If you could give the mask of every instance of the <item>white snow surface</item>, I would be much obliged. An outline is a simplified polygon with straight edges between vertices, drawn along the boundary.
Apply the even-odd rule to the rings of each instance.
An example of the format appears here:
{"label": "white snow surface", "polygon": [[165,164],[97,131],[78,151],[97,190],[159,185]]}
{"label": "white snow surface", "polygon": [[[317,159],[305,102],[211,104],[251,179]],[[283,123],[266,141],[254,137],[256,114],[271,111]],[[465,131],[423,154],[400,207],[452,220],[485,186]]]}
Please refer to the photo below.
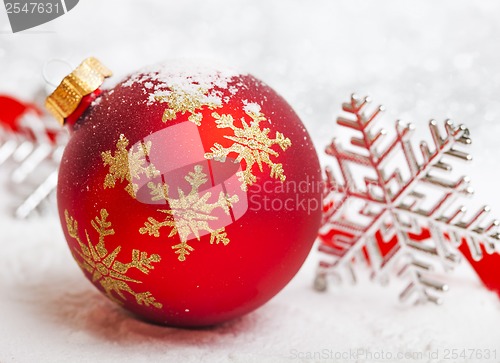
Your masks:
{"label": "white snow surface", "polygon": [[[85,56],[94,55],[116,73],[112,83],[146,65],[174,58],[200,58],[216,60],[254,74],[275,88],[293,105],[313,138],[323,164],[329,163],[322,151],[331,138],[341,132],[333,120],[352,91],[368,95],[389,107],[385,119],[413,121],[422,136],[428,134],[426,123],[431,117],[442,120],[449,117],[470,127],[473,140],[471,151],[475,160],[466,170],[472,179],[478,203],[489,203],[495,215],[500,216],[500,196],[498,192],[500,119],[500,2],[493,0],[472,1],[330,0],[305,1],[227,0],[199,1],[105,0],[85,0],[66,15],[38,28],[12,35],[5,12],[0,8],[0,93],[10,93],[25,100],[42,99],[47,89],[41,75],[42,64],[49,59],[66,59],[77,65]],[[11,209],[20,201],[7,182],[9,164],[0,168],[0,362],[397,362],[500,362],[500,299],[483,287],[467,263],[449,276],[450,292],[445,295],[445,305],[404,306],[397,302],[398,284],[381,287],[362,280],[357,286],[332,286],[326,294],[318,294],[311,287],[318,256],[314,251],[292,282],[268,304],[241,319],[211,329],[187,330],[156,326],[136,320],[99,294],[82,275],[66,246],[58,220],[55,215],[14,221]],[[484,357],[451,358],[451,349],[474,349]],[[396,353],[408,353],[407,359],[396,359]],[[490,350],[492,359],[485,359],[486,349]]]}

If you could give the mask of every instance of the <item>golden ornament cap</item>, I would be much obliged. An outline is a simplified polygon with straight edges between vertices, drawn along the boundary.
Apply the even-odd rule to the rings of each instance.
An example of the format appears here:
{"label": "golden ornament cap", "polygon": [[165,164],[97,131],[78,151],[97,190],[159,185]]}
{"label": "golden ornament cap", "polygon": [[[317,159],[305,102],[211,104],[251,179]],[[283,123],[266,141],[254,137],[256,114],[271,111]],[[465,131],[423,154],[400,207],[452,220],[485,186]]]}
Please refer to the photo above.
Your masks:
{"label": "golden ornament cap", "polygon": [[83,98],[95,91],[101,86],[106,78],[112,76],[112,72],[97,59],[93,57],[89,57],[82,62],[74,71],[64,78],[54,92],[46,98],[45,106],[63,126],[65,123],[65,119],[73,113],[80,104]]}

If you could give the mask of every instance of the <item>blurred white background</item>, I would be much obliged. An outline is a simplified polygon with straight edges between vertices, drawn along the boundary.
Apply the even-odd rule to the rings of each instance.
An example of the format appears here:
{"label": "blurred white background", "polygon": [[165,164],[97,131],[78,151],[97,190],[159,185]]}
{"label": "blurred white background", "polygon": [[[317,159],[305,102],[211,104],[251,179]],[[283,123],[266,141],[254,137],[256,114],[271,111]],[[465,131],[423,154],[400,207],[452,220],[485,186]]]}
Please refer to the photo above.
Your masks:
{"label": "blurred white background", "polygon": [[[77,7],[64,16],[42,26],[16,34],[11,33],[5,11],[0,7],[0,93],[9,93],[27,101],[36,99],[40,102],[48,89],[42,77],[43,63],[51,59],[64,59],[76,65],[86,56],[94,55],[115,72],[115,82],[126,74],[146,65],[173,58],[200,58],[215,59],[256,75],[282,94],[302,118],[316,145],[323,163],[328,163],[321,150],[338,131],[334,121],[342,103],[355,91],[362,95],[369,94],[389,108],[385,119],[412,121],[423,134],[427,134],[427,120],[451,118],[471,128],[475,161],[466,171],[472,178],[478,201],[491,204],[496,215],[500,215],[500,196],[498,192],[500,121],[500,3],[494,0],[472,1],[331,0],[243,1],[238,0],[184,1],[81,0]],[[311,351],[327,348],[339,351],[358,349],[405,351],[427,351],[449,348],[481,348],[498,349],[496,361],[500,361],[500,305],[496,296],[484,290],[467,266],[456,273],[445,306],[400,307],[394,298],[395,293],[365,284],[357,288],[341,287],[320,296],[310,289],[317,257],[313,254],[297,277],[281,294],[260,310],[230,325],[207,331],[180,331],[150,326],[128,317],[101,297],[81,276],[65,247],[58,222],[54,217],[14,222],[6,210],[0,222],[0,361],[112,361],[116,360],[157,361],[169,359],[192,361],[289,361],[292,350]],[[0,201],[10,199],[0,184]]]}

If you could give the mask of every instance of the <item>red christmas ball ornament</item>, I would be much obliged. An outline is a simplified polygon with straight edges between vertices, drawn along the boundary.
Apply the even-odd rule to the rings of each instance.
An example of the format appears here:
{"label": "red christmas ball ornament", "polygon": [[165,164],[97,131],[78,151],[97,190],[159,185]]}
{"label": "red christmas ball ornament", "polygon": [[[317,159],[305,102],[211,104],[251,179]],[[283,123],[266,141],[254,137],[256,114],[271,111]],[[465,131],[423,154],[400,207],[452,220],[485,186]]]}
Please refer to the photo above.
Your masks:
{"label": "red christmas ball ornament", "polygon": [[100,91],[100,84],[112,73],[91,57],[70,74],[47,100],[47,107],[71,129],[72,135],[63,157],[59,173],[58,206],[66,239],[75,259],[87,277],[102,293],[128,310],[150,321],[173,326],[205,326],[220,323],[243,315],[259,307],[280,291],[296,273],[304,261],[317,234],[321,216],[321,179],[319,162],[311,140],[301,121],[284,99],[267,85],[250,75],[212,67],[181,64],[165,64],[135,73],[111,89]]}

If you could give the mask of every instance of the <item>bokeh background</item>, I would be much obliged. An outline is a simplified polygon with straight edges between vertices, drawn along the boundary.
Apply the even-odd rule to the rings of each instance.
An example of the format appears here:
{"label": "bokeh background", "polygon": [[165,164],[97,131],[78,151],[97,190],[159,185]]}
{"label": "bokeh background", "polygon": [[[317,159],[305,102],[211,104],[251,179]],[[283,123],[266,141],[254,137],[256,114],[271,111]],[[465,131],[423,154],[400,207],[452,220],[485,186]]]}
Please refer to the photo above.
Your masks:
{"label": "bokeh background", "polygon": [[[192,58],[216,60],[256,75],[281,93],[295,109],[310,132],[324,166],[330,162],[322,153],[326,144],[340,132],[334,121],[342,103],[354,92],[371,95],[376,103],[384,103],[388,109],[385,117],[390,125],[396,119],[413,122],[424,136],[429,118],[440,120],[450,118],[471,128],[474,163],[466,168],[476,190],[475,203],[489,203],[496,215],[500,215],[499,175],[500,103],[500,2],[493,0],[472,1],[330,0],[302,1],[231,0],[185,1],[81,0],[77,7],[64,16],[42,26],[12,35],[4,9],[0,7],[0,91],[27,101],[41,102],[51,88],[41,76],[45,62],[59,58],[76,65],[86,56],[94,55],[115,72],[114,82],[138,68],[167,59]],[[58,220],[52,215],[26,220],[13,220],[11,207],[19,201],[5,187],[8,169],[1,166],[0,177],[0,362],[169,361],[207,362],[300,361],[294,351],[305,353],[330,349],[335,352],[363,349],[374,351],[426,352],[448,349],[495,349],[500,362],[500,304],[497,296],[485,290],[467,264],[453,274],[444,306],[400,306],[393,287],[382,288],[362,281],[358,287],[338,286],[321,295],[311,289],[317,257],[314,251],[301,271],[287,288],[263,308],[235,322],[214,329],[189,331],[158,327],[135,320],[101,297],[82,277],[65,246]]]}

